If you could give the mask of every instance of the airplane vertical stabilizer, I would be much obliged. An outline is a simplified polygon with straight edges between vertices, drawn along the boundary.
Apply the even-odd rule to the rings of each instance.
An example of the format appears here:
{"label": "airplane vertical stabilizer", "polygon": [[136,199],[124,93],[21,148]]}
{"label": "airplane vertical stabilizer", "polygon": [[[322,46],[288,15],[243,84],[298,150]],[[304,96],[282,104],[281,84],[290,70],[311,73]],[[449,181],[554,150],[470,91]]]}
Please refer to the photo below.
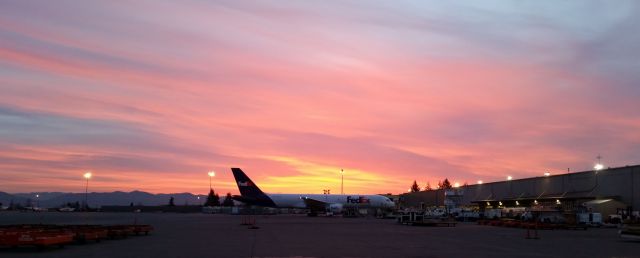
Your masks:
{"label": "airplane vertical stabilizer", "polygon": [[259,187],[239,168],[232,168],[232,171],[237,184],[241,195],[243,199],[251,204],[256,205],[271,207],[275,207],[276,206],[272,199],[259,189]]}

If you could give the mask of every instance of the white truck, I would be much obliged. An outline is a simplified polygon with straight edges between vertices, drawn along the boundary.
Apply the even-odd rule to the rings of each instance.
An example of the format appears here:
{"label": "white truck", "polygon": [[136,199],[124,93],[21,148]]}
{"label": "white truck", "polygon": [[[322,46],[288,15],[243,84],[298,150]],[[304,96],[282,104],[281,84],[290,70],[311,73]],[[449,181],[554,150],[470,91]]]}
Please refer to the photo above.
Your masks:
{"label": "white truck", "polygon": [[602,219],[602,214],[600,213],[579,213],[575,216],[577,216],[577,223],[580,224],[584,224],[592,226],[601,226],[603,222]]}

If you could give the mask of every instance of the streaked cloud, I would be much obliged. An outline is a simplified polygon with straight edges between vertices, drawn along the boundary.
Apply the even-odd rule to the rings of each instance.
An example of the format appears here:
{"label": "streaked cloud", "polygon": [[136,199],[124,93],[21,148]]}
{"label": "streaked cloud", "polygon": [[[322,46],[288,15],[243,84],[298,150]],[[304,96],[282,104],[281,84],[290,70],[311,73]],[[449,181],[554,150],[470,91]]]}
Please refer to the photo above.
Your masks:
{"label": "streaked cloud", "polygon": [[93,190],[145,190],[157,192],[207,191],[207,170],[216,169],[215,186],[222,192],[237,192],[228,167],[242,167],[265,190],[274,192],[319,191],[328,188],[339,192],[339,168],[348,170],[345,189],[367,193],[401,192],[414,180],[434,184],[445,177],[460,182],[501,180],[507,174],[519,177],[538,175],[544,171],[589,170],[597,154],[603,154],[607,165],[618,166],[638,163],[640,118],[638,60],[640,5],[634,1],[616,1],[616,6],[604,1],[539,2],[465,1],[450,3],[438,1],[351,1],[331,3],[311,1],[279,2],[196,1],[178,2],[139,1],[111,2],[66,0],[49,3],[30,1],[3,1],[0,5],[0,165],[4,191],[43,190],[77,191],[82,171],[95,171]]}

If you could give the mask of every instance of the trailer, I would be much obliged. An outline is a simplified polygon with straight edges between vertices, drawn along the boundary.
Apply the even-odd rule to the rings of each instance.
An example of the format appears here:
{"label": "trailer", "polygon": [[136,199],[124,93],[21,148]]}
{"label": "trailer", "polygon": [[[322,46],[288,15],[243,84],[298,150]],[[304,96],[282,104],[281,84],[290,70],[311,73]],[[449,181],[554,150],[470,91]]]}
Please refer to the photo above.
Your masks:
{"label": "trailer", "polygon": [[16,247],[27,246],[33,246],[42,249],[51,246],[57,246],[61,247],[74,241],[74,234],[69,232],[51,232],[39,230],[17,229],[0,230],[0,246]]}
{"label": "trailer", "polygon": [[441,217],[432,217],[427,215],[423,212],[418,212],[413,211],[409,212],[403,212],[398,215],[397,220],[398,224],[421,226],[440,226],[455,227],[457,223],[455,220],[449,218]]}

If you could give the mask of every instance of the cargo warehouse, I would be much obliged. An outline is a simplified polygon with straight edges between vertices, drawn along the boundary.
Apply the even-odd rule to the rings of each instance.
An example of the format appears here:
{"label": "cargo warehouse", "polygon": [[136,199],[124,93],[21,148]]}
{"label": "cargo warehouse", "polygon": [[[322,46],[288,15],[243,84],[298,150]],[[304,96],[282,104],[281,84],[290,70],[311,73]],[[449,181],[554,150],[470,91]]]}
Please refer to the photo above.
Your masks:
{"label": "cargo warehouse", "polygon": [[526,178],[480,184],[468,185],[450,189],[441,189],[404,194],[399,197],[400,208],[422,209],[441,207],[448,210],[464,208],[471,208],[477,210],[484,217],[492,216],[488,212],[498,209],[508,212],[541,211],[554,211],[578,213],[598,212],[604,216],[614,215],[629,216],[637,216],[640,209],[640,165],[612,168],[604,168],[596,170],[561,174],[553,174],[547,173],[540,177]]}

